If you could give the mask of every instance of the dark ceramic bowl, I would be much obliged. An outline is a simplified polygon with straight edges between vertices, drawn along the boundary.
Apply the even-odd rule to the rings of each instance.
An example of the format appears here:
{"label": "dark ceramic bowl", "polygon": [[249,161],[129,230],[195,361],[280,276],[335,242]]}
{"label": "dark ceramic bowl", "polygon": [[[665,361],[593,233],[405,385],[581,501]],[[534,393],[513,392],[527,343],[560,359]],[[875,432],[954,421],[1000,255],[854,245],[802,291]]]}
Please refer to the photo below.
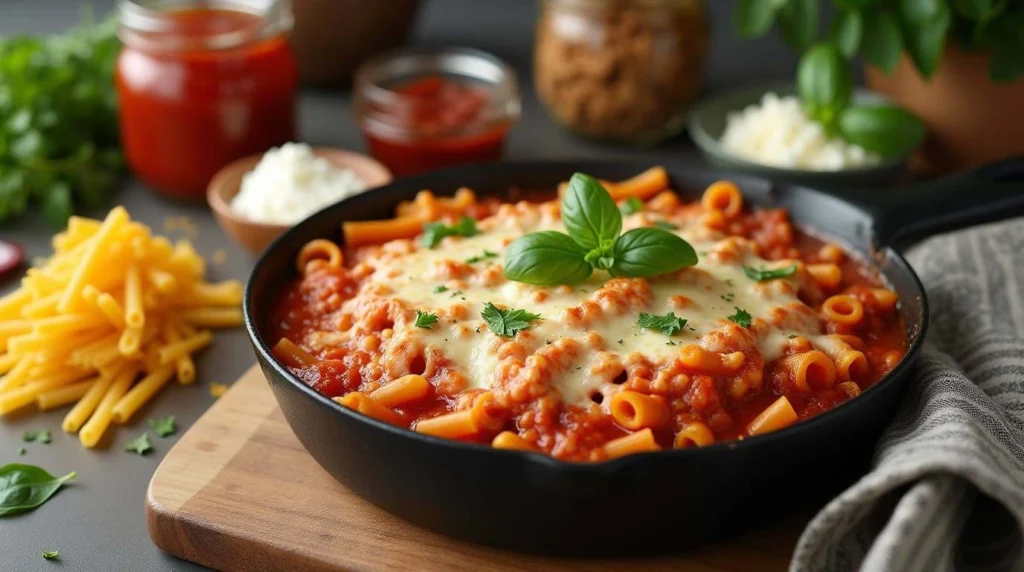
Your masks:
{"label": "dark ceramic bowl", "polygon": [[675,190],[693,199],[711,182],[725,177],[737,181],[749,205],[786,207],[798,224],[844,243],[875,267],[899,294],[909,342],[906,357],[893,371],[858,397],[812,419],[768,435],[696,449],[646,453],[597,464],[571,464],[537,454],[501,450],[423,435],[360,415],[313,391],[273,358],[267,333],[268,309],[275,304],[286,281],[294,277],[294,258],[304,243],[317,237],[341,241],[341,221],[390,217],[396,204],[426,187],[444,196],[465,185],[486,196],[504,196],[513,186],[526,190],[553,189],[577,170],[610,180],[626,179],[651,165],[633,161],[581,161],[484,164],[457,168],[402,180],[330,206],[281,235],[259,259],[248,282],[244,306],[246,325],[258,359],[285,416],[302,444],[331,475],[368,501],[415,524],[462,539],[515,550],[562,555],[615,555],[664,553],[711,541],[788,510],[799,501],[834,494],[864,471],[878,435],[892,416],[927,327],[927,306],[922,286],[903,258],[888,245],[912,232],[917,233],[1013,214],[1024,206],[1018,183],[1024,161],[995,167],[904,192],[872,211],[808,188],[774,186],[768,181],[706,169],[689,162],[666,165]]}

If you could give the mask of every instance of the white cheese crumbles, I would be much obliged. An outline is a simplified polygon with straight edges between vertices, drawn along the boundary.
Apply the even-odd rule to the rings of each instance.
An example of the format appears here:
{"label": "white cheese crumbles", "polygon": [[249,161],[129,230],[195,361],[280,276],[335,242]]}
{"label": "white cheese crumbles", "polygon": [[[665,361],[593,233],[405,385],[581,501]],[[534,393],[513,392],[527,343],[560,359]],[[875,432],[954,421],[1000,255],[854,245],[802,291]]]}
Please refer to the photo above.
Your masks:
{"label": "white cheese crumbles", "polygon": [[774,167],[802,169],[820,171],[837,171],[852,168],[871,166],[880,163],[880,157],[856,145],[848,143],[839,137],[829,137],[821,125],[808,117],[804,111],[798,98],[794,96],[780,97],[773,93],[766,93],[758,105],[751,105],[741,111],[729,114],[725,131],[720,141],[726,150],[750,161]]}
{"label": "white cheese crumbles", "polygon": [[240,215],[252,221],[280,224],[294,224],[323,208],[338,201],[364,191],[368,185],[352,169],[339,169],[326,159],[316,156],[309,145],[298,143],[287,143],[267,152],[255,168],[244,176],[239,193],[231,200],[231,208]]}

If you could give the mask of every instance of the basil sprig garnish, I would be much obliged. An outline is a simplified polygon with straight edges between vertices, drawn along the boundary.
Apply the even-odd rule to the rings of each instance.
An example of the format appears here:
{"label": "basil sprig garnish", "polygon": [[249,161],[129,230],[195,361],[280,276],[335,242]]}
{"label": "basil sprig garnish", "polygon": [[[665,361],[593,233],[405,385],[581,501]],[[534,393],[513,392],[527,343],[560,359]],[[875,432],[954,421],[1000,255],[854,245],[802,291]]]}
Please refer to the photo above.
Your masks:
{"label": "basil sprig garnish", "polygon": [[595,178],[576,172],[571,178],[561,206],[563,223],[568,234],[552,231],[530,232],[511,243],[506,250],[505,275],[510,280],[544,286],[579,283],[591,275],[594,268],[604,270],[613,276],[650,277],[668,273],[697,263],[697,255],[691,245],[677,235],[658,228],[637,228],[620,235],[622,227],[622,215],[607,191]]}
{"label": "basil sprig garnish", "polygon": [[62,477],[55,477],[40,467],[30,465],[13,463],[0,467],[0,517],[9,516],[33,510],[43,504],[66,482],[74,478],[76,473],[72,472]]}

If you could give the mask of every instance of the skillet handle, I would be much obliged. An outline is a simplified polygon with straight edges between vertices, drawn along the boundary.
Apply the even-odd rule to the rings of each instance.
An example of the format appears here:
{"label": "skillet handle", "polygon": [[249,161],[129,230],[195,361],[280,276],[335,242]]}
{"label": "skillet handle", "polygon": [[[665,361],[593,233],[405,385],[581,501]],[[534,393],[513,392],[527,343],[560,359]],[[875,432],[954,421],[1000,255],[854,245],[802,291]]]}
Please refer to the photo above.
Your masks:
{"label": "skillet handle", "polygon": [[979,168],[901,190],[895,190],[880,197],[878,202],[868,208],[875,220],[875,236],[878,244],[896,247],[902,246],[912,239],[941,231],[963,228],[971,225],[996,221],[1024,214],[1024,156],[1014,156]]}

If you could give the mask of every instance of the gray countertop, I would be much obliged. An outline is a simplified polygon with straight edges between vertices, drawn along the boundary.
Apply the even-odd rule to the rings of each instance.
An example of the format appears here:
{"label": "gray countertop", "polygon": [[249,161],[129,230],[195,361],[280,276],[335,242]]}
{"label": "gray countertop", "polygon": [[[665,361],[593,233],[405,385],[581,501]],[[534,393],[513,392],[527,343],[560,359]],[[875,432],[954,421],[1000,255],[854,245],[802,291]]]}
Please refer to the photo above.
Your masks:
{"label": "gray countertop", "polygon": [[[218,332],[212,345],[197,360],[199,383],[193,386],[170,385],[127,426],[110,431],[99,449],[83,450],[76,437],[59,430],[65,409],[47,413],[32,411],[0,419],[0,464],[23,462],[39,465],[57,475],[76,470],[79,478],[38,511],[0,521],[0,570],[125,571],[197,570],[202,568],[166,555],[154,547],[147,534],[143,507],[145,490],[154,469],[176,440],[212,403],[209,383],[231,383],[255,361],[246,337],[241,330]],[[579,142],[555,127],[541,108],[529,85],[536,2],[524,0],[429,0],[422,11],[414,39],[416,43],[471,45],[500,55],[520,71],[525,101],[523,118],[508,140],[507,156],[515,159],[620,156],[644,157],[653,163],[692,153],[692,146],[681,138],[653,150],[627,150]],[[795,57],[773,38],[757,42],[738,41],[731,32],[729,15],[734,0],[709,0],[713,30],[707,86],[713,88],[791,76],[795,65]],[[207,256],[221,248],[229,254],[227,264],[211,266],[211,279],[246,279],[252,260],[220,231],[204,204],[181,204],[161,199],[134,180],[127,180],[112,200],[125,205],[133,217],[162,232],[166,217],[188,215],[201,230],[196,247]],[[310,143],[364,150],[363,142],[350,114],[350,101],[347,93],[322,91],[304,93],[301,100],[301,138]],[[0,35],[54,33],[78,21],[81,0],[0,0]],[[26,245],[29,256],[47,256],[53,230],[31,216],[13,225],[0,226],[0,237]],[[153,438],[154,452],[144,458],[121,451],[124,444],[145,430],[145,419],[175,415],[179,424],[178,435],[165,439]],[[54,441],[49,445],[21,443],[22,430],[51,428]],[[105,14],[113,4],[113,0],[92,0],[96,14]],[[43,561],[40,551],[60,549],[60,563]],[[24,445],[28,452],[22,457],[16,452]],[[0,286],[0,295],[14,285]],[[87,214],[102,216],[103,210]]]}

